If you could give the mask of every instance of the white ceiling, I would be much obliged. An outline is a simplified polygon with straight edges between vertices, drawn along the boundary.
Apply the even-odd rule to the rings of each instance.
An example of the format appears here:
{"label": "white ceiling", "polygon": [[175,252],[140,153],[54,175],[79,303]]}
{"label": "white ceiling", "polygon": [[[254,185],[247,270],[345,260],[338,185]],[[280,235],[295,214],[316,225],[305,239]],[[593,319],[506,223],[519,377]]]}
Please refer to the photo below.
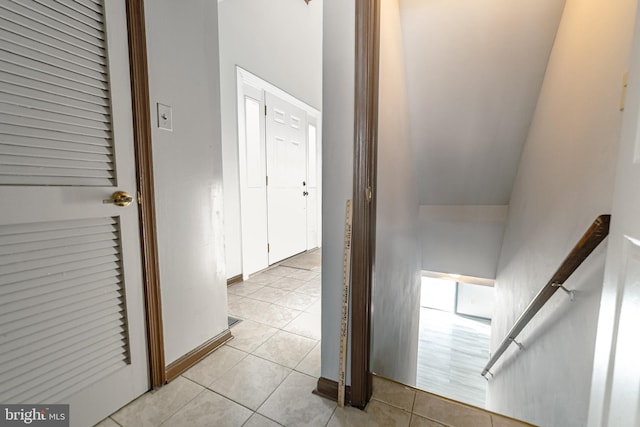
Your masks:
{"label": "white ceiling", "polygon": [[410,128],[417,166],[419,199],[421,205],[508,205],[518,165],[565,0],[400,0],[410,114]]}

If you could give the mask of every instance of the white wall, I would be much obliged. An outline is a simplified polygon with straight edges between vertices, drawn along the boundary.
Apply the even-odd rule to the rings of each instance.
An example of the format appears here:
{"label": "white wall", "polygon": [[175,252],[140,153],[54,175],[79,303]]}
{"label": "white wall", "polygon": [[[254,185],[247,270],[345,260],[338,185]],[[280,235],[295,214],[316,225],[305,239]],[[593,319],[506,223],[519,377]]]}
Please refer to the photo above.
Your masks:
{"label": "white wall", "polygon": [[508,210],[508,206],[424,206],[420,207],[420,233],[422,245],[422,269],[428,271],[457,274],[489,279],[495,279],[497,266],[501,248]]}
{"label": "white wall", "polygon": [[307,5],[303,0],[274,0],[266,1],[244,0],[223,0],[218,3],[219,11],[220,59],[224,190],[225,228],[225,249],[228,279],[242,273],[241,251],[240,196],[239,192],[236,91],[236,64],[319,110],[322,102],[322,12],[323,0],[314,0]]}
{"label": "white wall", "polygon": [[[153,132],[152,136],[154,163],[161,291],[164,328],[165,357],[167,365],[227,329],[226,290],[223,238],[223,206],[219,92],[219,77],[217,19],[217,3],[205,0],[178,2],[167,0],[145,1]],[[154,128],[157,121],[156,102],[171,106],[173,110],[173,132]]]}
{"label": "white wall", "polygon": [[400,0],[409,95],[411,135],[417,168],[420,203],[426,205],[507,205],[530,123],[565,0],[448,0],[442,1]]}
{"label": "white wall", "polygon": [[381,0],[380,46],[380,61],[377,194],[375,267],[372,300],[373,304],[371,370],[380,375],[411,385],[415,385],[417,363],[420,293],[420,251],[418,227],[418,203],[416,179],[413,166],[409,132],[408,104],[398,0]]}
{"label": "white wall", "polygon": [[323,122],[322,171],[323,175],[322,200],[322,240],[323,244],[322,269],[322,324],[321,377],[337,381],[338,375],[340,318],[341,314],[341,295],[343,276],[343,253],[345,206],[347,200],[352,198],[354,122],[354,103],[355,5],[354,0],[324,0],[323,35]]}
{"label": "white wall", "polygon": [[618,427],[638,425],[640,421],[640,407],[638,400],[640,393],[640,349],[638,338],[638,326],[640,322],[640,253],[640,200],[637,196],[640,179],[640,166],[638,162],[638,137],[640,110],[640,34],[640,9],[636,9],[634,34],[631,51],[628,88],[622,122],[620,146],[618,156],[609,241],[607,251],[595,349],[588,422],[589,427]]}
{"label": "white wall", "polygon": [[[496,285],[497,297],[492,326],[492,349],[496,348],[514,322],[532,298],[548,280],[566,255],[597,215],[610,212],[621,117],[619,106],[622,75],[627,66],[635,6],[635,0],[608,2],[592,0],[567,0],[512,195],[509,216],[499,264]],[[488,408],[540,425],[566,427],[586,425],[592,368],[606,244],[602,244],[564,285],[577,290],[576,300],[572,303],[563,292],[558,292],[538,314],[521,335],[525,351],[508,350],[493,370],[495,377],[489,381]]]}

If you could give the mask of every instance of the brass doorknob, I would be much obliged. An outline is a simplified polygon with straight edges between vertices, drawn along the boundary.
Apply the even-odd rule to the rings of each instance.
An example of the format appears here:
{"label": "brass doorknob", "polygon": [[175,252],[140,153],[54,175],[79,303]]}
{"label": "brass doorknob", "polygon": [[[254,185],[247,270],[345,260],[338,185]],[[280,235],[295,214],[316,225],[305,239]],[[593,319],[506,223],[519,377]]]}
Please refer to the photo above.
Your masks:
{"label": "brass doorknob", "polygon": [[107,199],[103,200],[103,204],[113,204],[120,207],[124,207],[128,206],[133,202],[133,198],[128,192],[124,191],[117,191],[112,194],[111,199]]}

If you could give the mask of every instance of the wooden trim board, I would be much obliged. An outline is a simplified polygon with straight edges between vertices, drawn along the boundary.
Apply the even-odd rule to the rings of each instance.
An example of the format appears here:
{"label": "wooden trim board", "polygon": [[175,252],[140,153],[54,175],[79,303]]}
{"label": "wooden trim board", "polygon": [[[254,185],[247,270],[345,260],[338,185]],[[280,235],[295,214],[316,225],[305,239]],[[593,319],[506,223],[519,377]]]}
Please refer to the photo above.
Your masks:
{"label": "wooden trim board", "polygon": [[[312,392],[315,394],[329,399],[334,401],[338,401],[338,383],[339,382],[322,377],[317,380],[317,388]],[[351,396],[351,390],[350,386],[345,386],[345,400],[350,402]]]}
{"label": "wooden trim board", "polygon": [[234,284],[239,283],[243,281],[243,276],[244,275],[240,274],[227,279],[227,286],[230,286]]}
{"label": "wooden trim board", "polygon": [[167,366],[166,371],[166,375],[167,383],[178,377],[188,369],[217,349],[232,338],[231,330],[227,329],[220,334],[201,345]]}
{"label": "wooden trim board", "polygon": [[350,405],[363,409],[372,396],[372,378],[370,372],[371,292],[375,250],[377,145],[379,59],[380,15],[380,0],[356,0],[355,68],[354,165],[353,197],[352,290],[351,390]]}
{"label": "wooden trim board", "polygon": [[160,290],[155,207],[154,182],[151,131],[151,121],[144,7],[143,0],[127,0],[126,5],[128,30],[134,141],[138,187],[142,261],[147,329],[148,352],[151,388],[158,388],[166,382],[161,298]]}

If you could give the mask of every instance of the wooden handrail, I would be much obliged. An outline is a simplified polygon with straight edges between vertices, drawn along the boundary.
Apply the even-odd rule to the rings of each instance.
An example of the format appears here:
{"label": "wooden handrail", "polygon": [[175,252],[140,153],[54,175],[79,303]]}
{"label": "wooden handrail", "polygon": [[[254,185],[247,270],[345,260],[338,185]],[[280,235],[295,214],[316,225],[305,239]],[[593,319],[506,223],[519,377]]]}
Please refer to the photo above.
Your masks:
{"label": "wooden handrail", "polygon": [[514,343],[518,335],[542,307],[558,289],[562,288],[566,291],[563,286],[564,283],[601,242],[605,239],[609,232],[610,219],[611,215],[600,215],[592,224],[568,255],[546,285],[540,291],[518,319],[494,354],[492,356],[482,372],[482,376],[486,375],[492,367],[506,350],[513,341]]}

